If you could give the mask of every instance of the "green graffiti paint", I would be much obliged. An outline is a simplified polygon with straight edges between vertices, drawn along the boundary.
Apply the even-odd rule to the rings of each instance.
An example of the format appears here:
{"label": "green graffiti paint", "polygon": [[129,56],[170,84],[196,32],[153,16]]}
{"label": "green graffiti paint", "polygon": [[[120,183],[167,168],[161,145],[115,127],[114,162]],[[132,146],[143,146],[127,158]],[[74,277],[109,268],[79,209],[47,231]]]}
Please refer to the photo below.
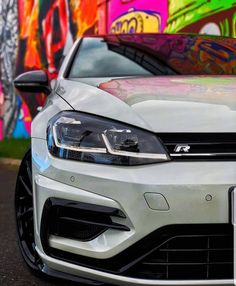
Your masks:
{"label": "green graffiti paint", "polygon": [[[200,0],[196,1],[188,0],[169,0],[169,13],[168,24],[164,32],[173,33],[183,30],[187,26],[197,22],[204,18],[206,18],[220,12],[236,7],[236,0],[229,0],[225,1],[215,0]],[[226,29],[223,35],[227,35],[228,32],[226,27],[223,28]]]}

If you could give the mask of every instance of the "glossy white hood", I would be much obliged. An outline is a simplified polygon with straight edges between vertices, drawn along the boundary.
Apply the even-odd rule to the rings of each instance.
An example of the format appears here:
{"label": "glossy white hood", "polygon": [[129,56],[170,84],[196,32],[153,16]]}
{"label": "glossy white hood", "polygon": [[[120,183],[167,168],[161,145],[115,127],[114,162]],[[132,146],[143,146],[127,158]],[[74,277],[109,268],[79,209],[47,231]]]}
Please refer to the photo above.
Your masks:
{"label": "glossy white hood", "polygon": [[69,81],[64,80],[60,83],[64,90],[64,94],[60,94],[73,108],[77,110],[96,114],[102,116],[112,118],[145,128],[157,132],[236,132],[236,77],[219,76],[215,77],[209,76],[164,76],[162,77],[134,78],[110,80],[104,83],[100,83],[99,88],[82,83]]}

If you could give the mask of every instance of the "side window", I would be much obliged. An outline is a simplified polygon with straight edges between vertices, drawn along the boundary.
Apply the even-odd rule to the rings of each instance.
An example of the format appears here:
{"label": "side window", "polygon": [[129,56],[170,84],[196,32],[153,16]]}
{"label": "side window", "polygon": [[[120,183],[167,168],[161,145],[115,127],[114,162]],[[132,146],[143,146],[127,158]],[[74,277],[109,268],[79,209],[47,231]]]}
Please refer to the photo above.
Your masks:
{"label": "side window", "polygon": [[106,42],[101,38],[85,38],[81,44],[76,56],[69,75],[70,78],[91,77],[102,77],[121,76],[144,75],[152,75],[153,72],[144,67],[138,62],[136,62],[130,57],[126,54],[123,47],[115,46]]}

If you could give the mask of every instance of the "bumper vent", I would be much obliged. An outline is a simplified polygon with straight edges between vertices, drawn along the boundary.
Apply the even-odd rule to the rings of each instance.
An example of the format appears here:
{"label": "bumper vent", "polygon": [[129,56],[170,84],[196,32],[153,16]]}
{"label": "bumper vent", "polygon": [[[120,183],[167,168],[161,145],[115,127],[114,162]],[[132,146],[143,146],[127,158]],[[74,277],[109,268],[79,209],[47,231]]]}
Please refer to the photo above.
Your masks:
{"label": "bumper vent", "polygon": [[127,231],[131,230],[127,226],[113,222],[112,217],[126,218],[125,216],[120,210],[108,207],[99,206],[91,204],[83,203],[60,199],[51,198],[46,201],[43,212],[41,226],[41,238],[43,243],[44,249],[48,249],[48,239],[50,235],[73,239],[83,241],[88,241],[92,240],[107,230],[112,229],[123,231]]}
{"label": "bumper vent", "polygon": [[150,279],[175,280],[193,280],[197,279],[201,280],[216,279],[233,279],[233,236],[232,229],[228,228],[228,229],[216,231],[210,234],[204,233],[194,234],[188,233],[190,234],[177,234],[169,238],[164,242],[154,251],[137,264],[133,269],[131,275],[139,278]]}
{"label": "bumper vent", "polygon": [[231,160],[229,159],[236,160],[236,133],[201,133],[177,133],[175,134],[157,134],[162,140],[168,151],[172,159],[176,160],[183,159],[198,159],[217,160],[224,159]]}

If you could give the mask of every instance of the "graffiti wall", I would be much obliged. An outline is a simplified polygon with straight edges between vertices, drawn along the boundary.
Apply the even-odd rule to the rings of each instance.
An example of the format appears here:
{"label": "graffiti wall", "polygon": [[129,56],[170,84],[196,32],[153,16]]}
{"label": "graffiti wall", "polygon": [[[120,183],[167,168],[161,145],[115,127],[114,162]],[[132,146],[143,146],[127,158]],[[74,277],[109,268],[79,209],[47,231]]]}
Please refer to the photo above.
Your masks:
{"label": "graffiti wall", "polygon": [[108,3],[108,32],[116,33],[125,32],[160,32],[173,33],[182,32],[201,33],[236,37],[236,0],[228,0],[224,1],[214,0],[198,0],[194,1],[190,0],[139,0],[110,0]]}
{"label": "graffiti wall", "polygon": [[221,1],[217,0],[130,0],[26,0],[0,0],[0,122],[0,140],[4,137],[30,137],[30,127],[32,119],[37,112],[38,107],[44,104],[45,98],[43,94],[34,95],[17,93],[12,84],[14,77],[22,72],[34,69],[46,69],[51,79],[56,76],[61,60],[67,53],[75,39],[80,36],[86,34],[129,33],[172,33],[187,32],[220,35],[232,37],[236,37],[236,0]]}
{"label": "graffiti wall", "polygon": [[0,130],[1,134],[0,136],[2,139],[4,130],[12,130],[16,115],[16,111],[17,101],[15,92],[12,85],[12,81],[14,77],[15,72],[15,68],[17,53],[18,31],[18,21],[17,0],[1,0],[0,3],[0,80],[1,78],[0,87]]}
{"label": "graffiti wall", "polygon": [[97,33],[97,3],[93,0],[26,0],[0,0],[0,35],[1,37],[0,46],[0,139],[4,137],[29,137],[31,121],[37,112],[37,108],[44,104],[45,98],[43,94],[34,95],[30,94],[18,94],[12,85],[13,78],[23,72],[35,69],[42,69],[46,70],[51,78],[54,78],[57,74],[60,61],[70,48],[77,37],[84,34],[92,34]]}
{"label": "graffiti wall", "polygon": [[123,0],[111,0],[108,4],[108,31],[112,33],[132,33],[159,32],[163,31],[166,25],[168,12],[168,5],[167,0],[158,1],[149,1],[148,6],[146,0],[127,1]]}
{"label": "graffiti wall", "polygon": [[236,0],[227,0],[223,1],[215,0],[199,0],[195,1],[187,0],[181,0],[177,1],[173,0],[169,0],[168,13],[168,24],[164,31],[169,33],[182,32],[203,33],[210,34],[228,36],[235,36],[236,30]]}

